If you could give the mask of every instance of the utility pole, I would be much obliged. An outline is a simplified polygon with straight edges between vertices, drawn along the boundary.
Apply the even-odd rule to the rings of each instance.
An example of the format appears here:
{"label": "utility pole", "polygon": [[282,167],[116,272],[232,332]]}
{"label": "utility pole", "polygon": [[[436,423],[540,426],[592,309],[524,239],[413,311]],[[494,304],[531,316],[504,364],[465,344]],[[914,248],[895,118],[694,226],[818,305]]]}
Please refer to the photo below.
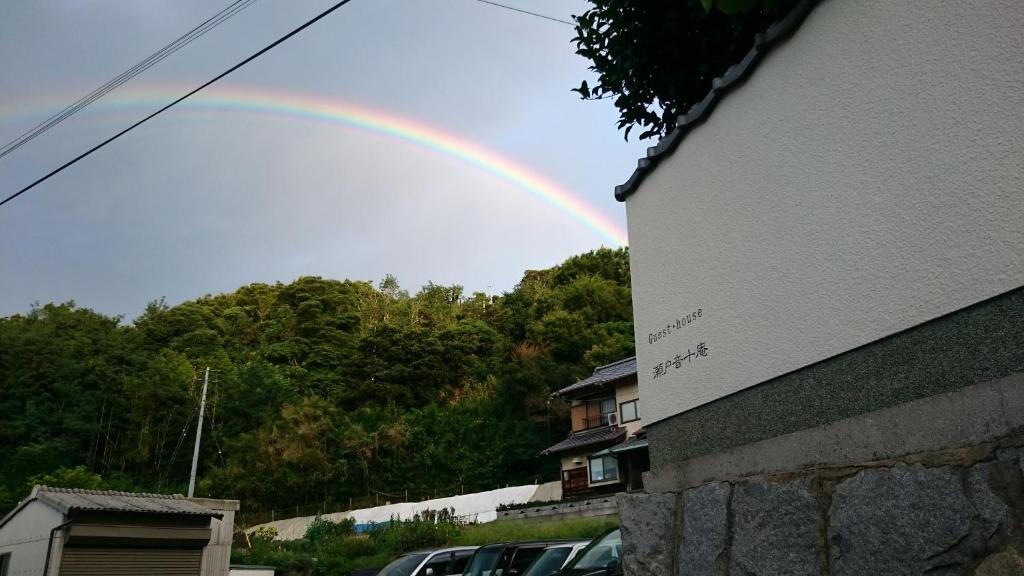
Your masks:
{"label": "utility pole", "polygon": [[206,367],[204,374],[204,379],[201,402],[198,421],[195,442],[191,471],[188,492],[188,498],[194,497],[194,492],[197,472],[197,468],[202,432],[202,428],[204,416],[207,393],[210,367]]}

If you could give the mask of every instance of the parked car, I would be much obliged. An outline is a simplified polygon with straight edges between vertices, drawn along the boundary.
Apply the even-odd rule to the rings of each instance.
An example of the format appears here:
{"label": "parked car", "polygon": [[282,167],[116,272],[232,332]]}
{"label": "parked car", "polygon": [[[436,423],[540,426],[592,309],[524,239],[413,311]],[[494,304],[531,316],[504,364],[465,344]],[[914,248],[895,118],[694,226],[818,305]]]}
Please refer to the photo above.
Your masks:
{"label": "parked car", "polygon": [[521,576],[533,561],[547,548],[551,546],[570,543],[560,539],[559,541],[541,541],[517,542],[493,544],[479,548],[474,554],[462,576]]}
{"label": "parked car", "polygon": [[377,573],[377,576],[460,576],[471,558],[478,547],[473,546],[469,547],[458,547],[419,551],[403,554],[393,560]]}
{"label": "parked car", "polygon": [[583,549],[589,544],[589,540],[552,545],[544,549],[542,553],[531,563],[522,576],[552,576],[565,566]]}
{"label": "parked car", "polygon": [[588,546],[578,553],[575,559],[559,572],[557,576],[623,576],[623,571],[621,559],[622,543],[620,530],[616,528],[593,540]]}

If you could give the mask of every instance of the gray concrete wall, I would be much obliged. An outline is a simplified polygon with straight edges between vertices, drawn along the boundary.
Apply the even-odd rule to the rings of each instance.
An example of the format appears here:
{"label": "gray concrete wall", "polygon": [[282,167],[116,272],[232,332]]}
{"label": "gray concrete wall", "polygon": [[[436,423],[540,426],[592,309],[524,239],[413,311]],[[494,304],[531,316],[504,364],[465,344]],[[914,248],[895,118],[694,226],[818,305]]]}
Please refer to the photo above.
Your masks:
{"label": "gray concrete wall", "polygon": [[713,481],[741,479],[753,475],[777,474],[822,467],[859,466],[872,461],[887,460],[914,461],[916,454],[982,445],[1024,430],[1024,374],[1016,374],[997,380],[832,422],[823,426],[779,436],[681,461],[663,464],[657,471],[647,474],[646,485],[650,491],[677,491]]}
{"label": "gray concrete wall", "polygon": [[203,498],[190,498],[191,501],[205,507],[223,514],[221,519],[211,518],[211,539],[203,551],[201,572],[201,576],[229,576],[230,559],[234,530],[234,519],[235,513],[240,507],[240,502],[236,500],[226,500]]}
{"label": "gray concrete wall", "polygon": [[[963,390],[985,382],[1018,382],[1024,371],[1024,289],[1019,289],[786,375],[647,427],[653,472],[678,468],[681,463],[778,436],[790,434],[921,399]],[[931,422],[917,412],[900,412],[907,426],[919,425],[920,429],[909,428],[884,449],[891,455],[900,452],[899,442],[909,442],[903,452],[946,447],[908,444],[933,437],[955,446],[959,422],[984,421],[983,415],[962,414],[958,417],[936,406],[922,409],[930,412]],[[842,435],[831,437],[837,452],[871,447],[868,436],[888,433],[901,419],[896,416],[894,424],[884,426],[865,419],[860,431],[852,430],[844,442]],[[998,406],[984,403],[982,389],[963,397],[995,410]],[[971,442],[973,437],[965,433],[958,441]]]}

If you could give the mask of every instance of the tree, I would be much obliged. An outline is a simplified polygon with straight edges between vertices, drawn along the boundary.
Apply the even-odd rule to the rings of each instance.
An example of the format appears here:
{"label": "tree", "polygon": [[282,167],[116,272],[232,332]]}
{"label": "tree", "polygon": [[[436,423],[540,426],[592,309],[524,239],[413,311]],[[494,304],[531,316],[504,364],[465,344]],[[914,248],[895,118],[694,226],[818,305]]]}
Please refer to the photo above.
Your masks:
{"label": "tree", "polygon": [[184,491],[187,482],[204,366],[212,369],[199,462],[198,494],[243,499],[249,512],[311,503],[332,508],[377,492],[421,497],[557,478],[558,461],[538,455],[550,442],[549,417],[556,428],[568,428],[566,412],[548,409],[549,393],[592,371],[593,367],[633,353],[633,332],[627,250],[600,249],[573,257],[554,268],[526,272],[517,287],[503,295],[466,294],[461,286],[428,283],[412,295],[389,276],[381,284],[302,277],[288,284],[257,284],[171,306],[157,299],[132,325],[68,304],[38,306],[27,314],[0,319],[0,441],[0,514],[17,503],[32,482],[153,492]]}
{"label": "tree", "polygon": [[712,80],[741,59],[753,44],[754,37],[794,4],[794,0],[592,0],[593,8],[574,18],[576,22],[576,53],[591,61],[590,69],[598,74],[598,83],[591,87],[585,79],[575,90],[584,99],[614,98],[620,113],[618,124],[626,139],[634,126],[643,128],[640,139],[664,136],[674,127],[675,119],[710,92]]}

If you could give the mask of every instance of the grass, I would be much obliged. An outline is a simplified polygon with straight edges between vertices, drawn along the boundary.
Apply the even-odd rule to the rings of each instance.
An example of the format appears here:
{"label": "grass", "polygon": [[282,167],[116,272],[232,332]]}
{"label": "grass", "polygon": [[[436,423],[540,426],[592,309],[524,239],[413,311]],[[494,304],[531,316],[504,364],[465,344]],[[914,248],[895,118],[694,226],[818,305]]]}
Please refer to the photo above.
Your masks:
{"label": "grass", "polygon": [[394,523],[368,536],[351,535],[350,528],[337,528],[324,524],[301,540],[286,542],[273,541],[268,538],[253,539],[251,548],[237,547],[232,550],[232,563],[270,565],[276,566],[281,574],[292,576],[329,576],[346,575],[357,569],[382,566],[399,553],[417,549],[462,545],[483,545],[502,542],[529,540],[563,540],[590,539],[618,525],[617,516],[556,520],[524,520],[498,521],[482,524],[456,525],[450,522],[419,518]]}
{"label": "grass", "polygon": [[618,516],[602,516],[600,517],[567,519],[559,520],[524,520],[498,521],[482,524],[463,526],[455,538],[452,545],[482,545],[499,542],[529,540],[590,539],[618,525]]}

